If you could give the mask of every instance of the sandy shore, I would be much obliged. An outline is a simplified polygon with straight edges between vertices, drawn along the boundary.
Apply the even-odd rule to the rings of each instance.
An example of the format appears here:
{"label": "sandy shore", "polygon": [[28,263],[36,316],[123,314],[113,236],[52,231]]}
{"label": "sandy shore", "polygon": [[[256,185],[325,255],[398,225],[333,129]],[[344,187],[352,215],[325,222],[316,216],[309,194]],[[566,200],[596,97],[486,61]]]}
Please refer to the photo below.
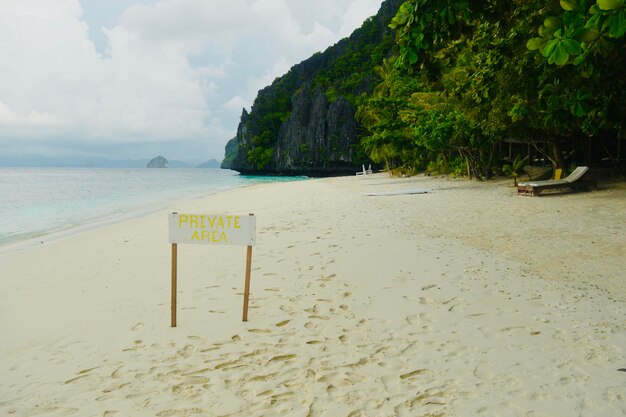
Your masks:
{"label": "sandy shore", "polygon": [[[241,321],[245,247],[179,246],[179,293],[178,328],[170,328],[170,249],[166,211],[99,228],[25,250],[0,254],[0,416],[443,416],[626,416],[626,188],[623,183],[588,193],[536,197],[518,197],[508,181],[486,183],[422,177],[397,180],[378,175],[259,185],[192,201],[173,202],[169,210],[183,212],[257,214],[257,242],[253,256],[251,307],[247,324]],[[364,194],[409,189],[430,190],[425,194],[371,197]]]}

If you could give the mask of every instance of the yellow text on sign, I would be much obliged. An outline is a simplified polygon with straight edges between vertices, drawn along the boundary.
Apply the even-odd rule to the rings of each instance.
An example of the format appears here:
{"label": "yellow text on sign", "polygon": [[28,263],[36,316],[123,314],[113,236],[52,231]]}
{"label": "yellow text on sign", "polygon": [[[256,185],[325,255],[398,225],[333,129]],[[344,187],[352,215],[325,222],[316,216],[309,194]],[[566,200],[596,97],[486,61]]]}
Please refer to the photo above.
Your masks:
{"label": "yellow text on sign", "polygon": [[221,215],[217,214],[182,214],[174,213],[169,215],[170,243],[207,243],[233,245],[253,245],[255,241],[255,220],[254,216]]}

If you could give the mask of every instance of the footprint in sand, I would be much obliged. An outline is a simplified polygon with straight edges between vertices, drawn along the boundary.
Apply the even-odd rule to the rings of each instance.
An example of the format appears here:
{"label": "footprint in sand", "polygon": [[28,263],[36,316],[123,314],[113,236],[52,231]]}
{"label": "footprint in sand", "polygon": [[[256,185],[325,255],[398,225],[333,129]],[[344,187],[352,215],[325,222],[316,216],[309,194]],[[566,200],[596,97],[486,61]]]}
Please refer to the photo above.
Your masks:
{"label": "footprint in sand", "polygon": [[421,304],[426,305],[432,304],[435,303],[435,300],[423,297],[418,297],[417,301]]}
{"label": "footprint in sand", "polygon": [[157,413],[156,416],[161,417],[169,417],[184,416],[184,412],[180,410],[165,410]]}
{"label": "footprint in sand", "polygon": [[186,345],[181,349],[177,351],[177,355],[182,358],[187,358],[191,356],[196,350],[195,346],[190,345]]}
{"label": "footprint in sand", "polygon": [[267,364],[269,364],[273,362],[282,362],[287,361],[293,359],[298,356],[295,354],[288,354],[284,355],[279,355],[275,356],[268,360]]}
{"label": "footprint in sand", "polygon": [[336,378],[339,374],[336,372],[331,372],[329,373],[321,376],[316,380],[319,382],[326,383],[328,382],[329,383],[336,379]]}
{"label": "footprint in sand", "polygon": [[76,381],[89,376],[90,375],[80,375],[78,376],[65,381],[64,384],[70,384]]}
{"label": "footprint in sand", "polygon": [[111,374],[111,378],[119,378],[122,374],[122,368],[125,366],[120,366],[114,370]]}
{"label": "footprint in sand", "polygon": [[271,390],[272,389],[261,392],[255,395],[258,397],[266,397],[271,396],[274,392],[275,391]]}
{"label": "footprint in sand", "polygon": [[192,340],[198,342],[205,343],[209,342],[205,338],[198,336],[192,335],[187,337],[189,338],[187,339]]}
{"label": "footprint in sand", "polygon": [[269,329],[259,329],[255,328],[254,329],[250,329],[247,331],[251,333],[262,334],[267,334],[271,333],[271,330]]}
{"label": "footprint in sand", "polygon": [[134,345],[134,346],[121,350],[124,352],[136,351],[144,347],[143,345],[143,341],[139,340],[135,340]]}
{"label": "footprint in sand", "polygon": [[245,365],[241,364],[239,360],[236,359],[231,361],[221,363],[215,366],[215,370],[229,369],[236,368],[243,366]]}
{"label": "footprint in sand", "polygon": [[293,307],[286,305],[282,305],[278,308],[281,310],[288,313],[293,313]]}
{"label": "footprint in sand", "polygon": [[252,376],[249,380],[251,382],[263,382],[274,379],[278,374],[278,372],[274,372],[269,374]]}
{"label": "footprint in sand", "polygon": [[326,316],[322,315],[312,315],[307,317],[310,319],[321,320],[329,320],[330,318]]}
{"label": "footprint in sand", "polygon": [[111,399],[115,397],[112,395],[104,395],[102,396],[96,397],[95,400],[99,402],[105,401]]}
{"label": "footprint in sand", "polygon": [[366,380],[368,378],[367,377],[358,373],[349,371],[345,373],[346,378],[344,380],[350,385],[356,385],[354,384],[360,383]]}
{"label": "footprint in sand", "polygon": [[82,370],[77,373],[78,375],[87,374],[96,369],[100,368],[102,366],[97,366],[95,367],[94,367]]}
{"label": "footprint in sand", "polygon": [[416,325],[420,323],[420,315],[418,314],[414,314],[416,315],[411,315],[406,317],[405,320],[411,325]]}
{"label": "footprint in sand", "polygon": [[399,376],[401,380],[406,380],[414,377],[420,375],[432,373],[430,370],[426,369],[419,369],[403,374]]}

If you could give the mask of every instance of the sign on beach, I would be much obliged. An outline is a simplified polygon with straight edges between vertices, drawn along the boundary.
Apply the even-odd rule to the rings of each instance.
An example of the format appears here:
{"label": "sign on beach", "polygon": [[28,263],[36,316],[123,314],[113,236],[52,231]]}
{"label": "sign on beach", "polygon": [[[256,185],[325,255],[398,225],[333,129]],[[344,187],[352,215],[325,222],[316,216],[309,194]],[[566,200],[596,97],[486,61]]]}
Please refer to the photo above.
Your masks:
{"label": "sign on beach", "polygon": [[169,217],[169,241],[172,247],[171,294],[171,327],[176,327],[177,323],[176,317],[177,309],[177,269],[178,257],[177,248],[178,244],[185,244],[192,243],[210,246],[217,245],[232,245],[247,246],[244,289],[243,322],[247,321],[252,253],[252,247],[256,242],[256,217],[252,214],[247,216],[220,214],[193,214],[171,213]]}
{"label": "sign on beach", "polygon": [[173,213],[169,215],[169,237],[170,243],[191,243],[215,245],[234,245],[253,246],[255,243],[256,220],[254,216],[225,215],[221,214],[183,214]]}

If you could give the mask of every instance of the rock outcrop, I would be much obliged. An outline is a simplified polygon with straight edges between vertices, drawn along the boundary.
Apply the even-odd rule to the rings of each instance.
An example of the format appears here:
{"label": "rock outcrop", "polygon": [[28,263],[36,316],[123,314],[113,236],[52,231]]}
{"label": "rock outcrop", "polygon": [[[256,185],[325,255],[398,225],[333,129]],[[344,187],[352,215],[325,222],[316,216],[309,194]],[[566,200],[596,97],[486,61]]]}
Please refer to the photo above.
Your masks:
{"label": "rock outcrop", "polygon": [[215,159],[211,159],[195,167],[197,168],[208,169],[220,168],[220,163],[219,161]]}
{"label": "rock outcrop", "polygon": [[383,57],[390,54],[393,38],[387,25],[398,9],[403,0],[385,0],[377,15],[369,19],[348,38],[342,40],[322,53],[318,53],[291,68],[288,73],[276,79],[271,85],[260,90],[250,112],[243,110],[236,137],[228,142],[223,168],[228,168],[247,174],[309,175],[318,176],[345,174],[354,174],[355,169],[368,161],[358,159],[356,150],[360,141],[358,127],[355,118],[355,98],[362,93],[370,93],[378,81],[374,75],[374,65],[380,65]]}
{"label": "rock outcrop", "polygon": [[168,168],[169,164],[167,159],[162,156],[157,156],[148,162],[147,167],[148,168]]}
{"label": "rock outcrop", "polygon": [[230,169],[232,165],[233,161],[237,154],[238,146],[237,136],[228,141],[225,147],[225,156],[221,164],[220,168],[225,169]]}
{"label": "rock outcrop", "polygon": [[304,174],[317,176],[354,171],[353,164],[353,147],[357,134],[357,126],[354,117],[355,110],[351,104],[342,97],[330,104],[320,87],[311,88],[311,83],[305,82],[292,98],[292,106],[293,110],[288,120],[283,123],[279,131],[274,158],[276,166],[276,171],[282,174]]}

